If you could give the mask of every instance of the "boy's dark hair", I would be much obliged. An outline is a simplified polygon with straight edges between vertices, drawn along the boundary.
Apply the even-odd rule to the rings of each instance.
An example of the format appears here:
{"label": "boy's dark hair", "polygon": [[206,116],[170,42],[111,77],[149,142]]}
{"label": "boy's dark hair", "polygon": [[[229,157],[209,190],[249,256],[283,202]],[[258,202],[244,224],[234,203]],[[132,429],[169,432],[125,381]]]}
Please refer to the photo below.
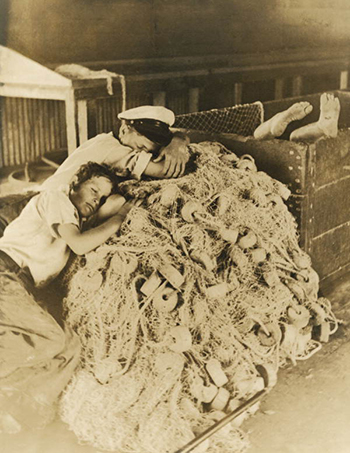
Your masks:
{"label": "boy's dark hair", "polygon": [[138,133],[144,136],[158,146],[162,147],[167,146],[171,142],[174,134],[170,131],[169,127],[166,123],[152,119],[137,119],[135,120],[125,120],[127,124],[134,128]]}
{"label": "boy's dark hair", "polygon": [[109,180],[112,184],[112,192],[115,192],[119,184],[126,179],[116,175],[112,168],[108,165],[104,164],[99,164],[95,162],[90,161],[81,166],[75,174],[76,180],[71,183],[70,187],[74,190],[78,189],[81,184],[93,177],[104,177]]}

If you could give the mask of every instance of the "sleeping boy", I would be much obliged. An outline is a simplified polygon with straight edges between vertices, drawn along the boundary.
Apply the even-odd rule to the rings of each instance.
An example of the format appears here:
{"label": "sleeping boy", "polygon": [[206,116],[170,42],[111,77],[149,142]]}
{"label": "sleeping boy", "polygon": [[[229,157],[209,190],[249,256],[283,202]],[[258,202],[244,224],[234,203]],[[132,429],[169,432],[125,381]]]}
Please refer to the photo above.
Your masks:
{"label": "sleeping boy", "polygon": [[133,205],[127,202],[122,205],[117,213],[96,227],[86,231],[82,231],[82,222],[95,214],[106,199],[117,187],[120,180],[110,167],[93,162],[88,162],[80,167],[69,185],[52,190],[46,190],[33,197],[18,217],[8,225],[0,242],[0,432],[17,432],[23,427],[42,427],[51,420],[55,413],[55,402],[69,380],[78,362],[80,348],[79,341],[74,333],[66,328],[62,329],[52,316],[42,309],[38,303],[35,294],[35,288],[44,286],[58,275],[66,265],[71,250],[78,255],[87,253],[106,241],[113,234],[118,231],[125,217]]}

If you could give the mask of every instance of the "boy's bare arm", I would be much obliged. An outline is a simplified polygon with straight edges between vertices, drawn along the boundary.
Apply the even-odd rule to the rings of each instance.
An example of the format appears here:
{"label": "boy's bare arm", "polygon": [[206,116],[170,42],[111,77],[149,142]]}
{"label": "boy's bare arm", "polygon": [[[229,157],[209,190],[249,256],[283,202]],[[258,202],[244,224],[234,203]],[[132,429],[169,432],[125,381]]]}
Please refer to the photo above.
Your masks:
{"label": "boy's bare arm", "polygon": [[[162,149],[158,157],[152,162],[150,162],[144,173],[149,176],[161,178],[175,178],[183,175],[187,163],[189,159],[189,154],[187,147],[190,141],[188,137],[183,133],[179,131],[176,131],[170,144]],[[161,168],[152,167],[152,165],[161,165]]]}
{"label": "boy's bare arm", "polygon": [[118,231],[126,216],[134,204],[126,202],[122,207],[117,214],[111,217],[99,226],[83,232],[75,225],[71,224],[64,224],[58,225],[57,230],[59,235],[67,244],[72,251],[78,255],[82,255],[91,251],[103,243],[111,236]]}
{"label": "boy's bare arm", "polygon": [[151,160],[148,164],[144,172],[143,171],[143,175],[149,176],[149,177],[161,179],[170,178],[170,176],[167,176],[165,170],[165,159],[160,162],[156,162]]}
{"label": "boy's bare arm", "polygon": [[116,214],[118,214],[120,210],[122,207],[126,202],[125,198],[122,195],[118,194],[113,194],[108,197],[106,201],[98,210],[96,214],[96,218],[97,224],[99,224],[109,218]]}

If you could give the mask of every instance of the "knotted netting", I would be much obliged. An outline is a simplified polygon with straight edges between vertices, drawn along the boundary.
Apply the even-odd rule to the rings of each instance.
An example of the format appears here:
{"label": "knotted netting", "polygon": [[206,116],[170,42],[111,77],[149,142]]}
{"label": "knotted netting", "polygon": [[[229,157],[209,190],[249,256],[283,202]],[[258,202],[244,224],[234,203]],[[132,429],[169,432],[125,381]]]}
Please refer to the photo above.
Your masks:
{"label": "knotted netting", "polygon": [[[125,183],[123,190],[130,196],[143,199],[141,206],[132,208],[122,226],[120,234],[84,257],[77,258],[67,272],[68,294],[65,303],[67,322],[78,334],[82,343],[81,366],[61,399],[61,415],[82,442],[88,442],[97,448],[122,453],[144,453],[175,452],[265,386],[260,371],[262,366],[273,383],[279,368],[290,360],[294,363],[308,357],[320,348],[319,331],[327,325],[330,333],[336,330],[336,321],[328,301],[318,297],[318,276],[311,266],[310,258],[299,248],[296,224],[283,201],[290,193],[285,186],[257,169],[250,155],[239,158],[217,143],[207,142],[190,146],[196,165],[196,171],[178,179]],[[228,453],[246,451],[249,444],[246,434],[240,429],[241,417],[225,427],[197,448],[196,453]]]}
{"label": "knotted netting", "polygon": [[250,104],[236,105],[236,106],[199,112],[179,115],[176,116],[174,127],[179,128],[204,131],[212,133],[232,133],[244,136],[248,136],[253,135],[254,131],[263,121],[263,104],[259,101]]}

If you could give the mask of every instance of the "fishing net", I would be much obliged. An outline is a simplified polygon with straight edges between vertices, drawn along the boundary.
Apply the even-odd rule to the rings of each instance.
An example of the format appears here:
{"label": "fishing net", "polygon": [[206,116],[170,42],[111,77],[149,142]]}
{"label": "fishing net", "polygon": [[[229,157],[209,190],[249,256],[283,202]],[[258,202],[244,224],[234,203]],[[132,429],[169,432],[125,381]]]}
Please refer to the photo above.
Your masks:
{"label": "fishing net", "polygon": [[[178,179],[124,183],[122,190],[128,196],[142,199],[141,206],[132,208],[122,226],[120,234],[84,257],[77,257],[64,276],[69,289],[65,304],[67,322],[78,334],[82,343],[81,366],[61,400],[61,415],[82,442],[88,442],[97,448],[122,453],[173,453],[264,387],[261,368],[273,384],[278,369],[289,361],[303,360],[319,349],[321,336],[336,330],[336,322],[327,299],[318,299],[318,278],[307,255],[299,248],[296,224],[284,202],[290,192],[285,186],[256,169],[252,156],[238,157],[218,143],[205,142],[190,147],[196,170]],[[246,451],[250,442],[240,426],[242,418],[231,423],[197,447],[196,453],[228,453]]]}
{"label": "fishing net", "polygon": [[245,136],[253,135],[254,131],[263,121],[263,104],[258,101],[254,103],[240,105],[219,109],[214,109],[207,111],[197,112],[194,114],[187,114],[177,115],[174,127],[187,129],[198,130],[215,133],[233,133]]}

